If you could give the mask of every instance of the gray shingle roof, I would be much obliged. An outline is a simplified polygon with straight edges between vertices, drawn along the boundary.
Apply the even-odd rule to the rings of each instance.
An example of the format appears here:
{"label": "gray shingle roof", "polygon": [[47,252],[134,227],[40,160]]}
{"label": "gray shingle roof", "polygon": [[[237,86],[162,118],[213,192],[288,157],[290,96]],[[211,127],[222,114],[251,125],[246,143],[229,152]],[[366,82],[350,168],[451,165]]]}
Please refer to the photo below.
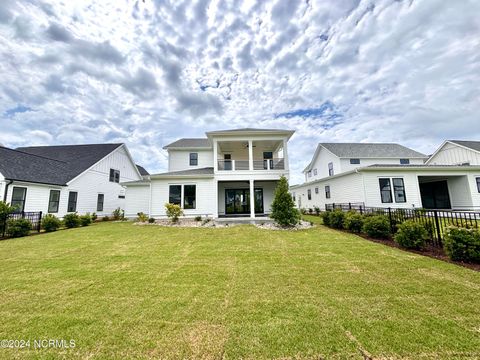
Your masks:
{"label": "gray shingle roof", "polygon": [[438,165],[428,164],[374,164],[372,165],[367,166],[364,168],[467,168],[465,169],[472,168],[477,168],[480,166],[464,165],[460,165],[442,164]]}
{"label": "gray shingle roof", "polygon": [[163,149],[174,148],[211,148],[212,146],[208,139],[206,138],[182,138],[163,147]]}
{"label": "gray shingle roof", "polygon": [[243,132],[254,131],[263,132],[282,131],[287,131],[289,130],[275,129],[269,129],[251,128],[241,128],[237,129],[231,129],[223,130],[211,131],[207,133],[213,134],[217,133],[234,132]]}
{"label": "gray shingle roof", "polygon": [[156,174],[152,174],[151,176],[186,176],[207,175],[212,175],[213,177],[214,171],[213,167],[206,167],[204,168],[200,168],[187,170],[168,172]]}
{"label": "gray shingle roof", "polygon": [[136,165],[136,166],[138,170],[142,176],[149,175],[149,172],[143,167],[137,164]]}
{"label": "gray shingle roof", "polygon": [[480,141],[473,141],[455,140],[447,140],[449,141],[456,144],[472,149],[480,152]]}
{"label": "gray shingle roof", "polygon": [[320,145],[339,157],[346,158],[427,158],[427,156],[414,150],[398,144],[392,143],[320,143]]}
{"label": "gray shingle roof", "polygon": [[1,148],[0,155],[0,171],[7,179],[30,182],[60,185],[64,185],[71,180],[86,170],[123,144],[90,144],[88,145],[73,145],[51,146],[23,147],[15,149]]}

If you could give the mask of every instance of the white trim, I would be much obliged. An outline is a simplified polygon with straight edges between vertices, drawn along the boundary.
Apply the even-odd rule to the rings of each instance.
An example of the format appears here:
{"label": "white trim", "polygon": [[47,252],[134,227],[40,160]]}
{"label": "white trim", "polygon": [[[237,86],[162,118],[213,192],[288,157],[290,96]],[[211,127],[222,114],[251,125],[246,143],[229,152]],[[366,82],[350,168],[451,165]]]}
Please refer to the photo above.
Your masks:
{"label": "white trim", "polygon": [[427,160],[424,164],[428,164],[433,157],[437,155],[447,143],[460,147],[464,149],[476,152],[476,153],[480,153],[480,151],[476,150],[449,140],[445,140],[437,149]]}

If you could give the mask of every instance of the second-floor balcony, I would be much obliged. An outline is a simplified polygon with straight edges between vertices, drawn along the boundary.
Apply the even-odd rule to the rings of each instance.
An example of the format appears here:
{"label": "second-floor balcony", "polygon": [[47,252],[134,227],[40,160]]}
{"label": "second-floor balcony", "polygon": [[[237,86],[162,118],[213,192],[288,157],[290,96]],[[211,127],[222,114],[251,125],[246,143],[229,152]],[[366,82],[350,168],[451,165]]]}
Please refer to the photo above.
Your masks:
{"label": "second-floor balcony", "polygon": [[[273,159],[252,160],[253,170],[285,170],[285,162],[283,158],[277,158]],[[250,170],[250,165],[249,160],[238,160],[233,159],[229,160],[218,160],[218,171],[235,171]]]}

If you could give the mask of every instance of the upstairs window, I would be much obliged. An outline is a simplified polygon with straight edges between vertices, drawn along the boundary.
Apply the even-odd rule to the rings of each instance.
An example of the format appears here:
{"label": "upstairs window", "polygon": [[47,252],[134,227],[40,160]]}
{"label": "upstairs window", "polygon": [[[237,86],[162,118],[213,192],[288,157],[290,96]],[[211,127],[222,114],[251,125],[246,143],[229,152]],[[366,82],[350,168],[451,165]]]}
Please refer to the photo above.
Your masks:
{"label": "upstairs window", "polygon": [[382,203],[392,203],[392,197],[390,179],[388,178],[380,178],[379,181],[381,200]]}
{"label": "upstairs window", "polygon": [[406,197],[404,183],[403,178],[394,178],[392,179],[394,192],[395,202],[398,203],[405,203],[406,201]]}
{"label": "upstairs window", "polygon": [[184,209],[195,209],[196,207],[196,185],[184,185]]}
{"label": "upstairs window", "polygon": [[60,190],[50,190],[49,200],[48,211],[50,213],[57,213],[59,209],[60,194]]}
{"label": "upstairs window", "polygon": [[325,197],[328,199],[330,199],[331,195],[330,190],[330,186],[326,185],[328,186],[325,186]]}
{"label": "upstairs window", "polygon": [[360,164],[360,159],[356,158],[352,158],[351,160],[350,158],[350,164]]}
{"label": "upstairs window", "polygon": [[111,182],[119,183],[120,181],[120,170],[110,169],[109,180]]}
{"label": "upstairs window", "polygon": [[98,194],[97,199],[97,210],[95,211],[102,212],[103,212],[104,206],[104,194]]}
{"label": "upstairs window", "polygon": [[311,177],[312,176],[312,172],[310,169],[308,172],[308,177]]}
{"label": "upstairs window", "polygon": [[13,187],[11,206],[17,208],[14,210],[18,211],[23,212],[25,207],[25,203],[26,195],[27,188],[21,187]]}
{"label": "upstairs window", "polygon": [[409,159],[400,159],[400,164],[405,165],[411,164],[410,163]]}
{"label": "upstairs window", "polygon": [[181,205],[181,185],[170,185],[169,188],[169,202],[170,204],[174,204]]}
{"label": "upstairs window", "polygon": [[197,166],[198,164],[198,153],[190,153],[189,156],[189,162],[190,166]]}
{"label": "upstairs window", "polygon": [[316,176],[317,174],[317,169],[315,169],[317,168],[313,169],[313,175]]}
{"label": "upstairs window", "polygon": [[69,192],[68,203],[67,208],[67,212],[76,212],[77,201],[78,193],[76,192]]}
{"label": "upstairs window", "polygon": [[477,189],[480,194],[480,177],[477,177],[476,179]]}
{"label": "upstairs window", "polygon": [[333,163],[331,162],[329,163],[328,164],[328,170],[329,176],[333,176],[334,174]]}
{"label": "upstairs window", "polygon": [[311,195],[311,189],[309,189],[308,188],[307,193],[308,200],[311,200],[312,196]]}

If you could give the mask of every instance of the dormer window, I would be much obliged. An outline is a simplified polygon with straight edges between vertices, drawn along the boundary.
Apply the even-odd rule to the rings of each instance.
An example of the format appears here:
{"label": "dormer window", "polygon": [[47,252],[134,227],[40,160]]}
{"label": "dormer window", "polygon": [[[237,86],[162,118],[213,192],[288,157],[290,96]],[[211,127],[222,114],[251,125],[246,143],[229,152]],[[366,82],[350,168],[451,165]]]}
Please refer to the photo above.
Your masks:
{"label": "dormer window", "polygon": [[329,163],[328,164],[328,170],[329,176],[333,176],[334,174],[333,163],[331,162]]}
{"label": "dormer window", "polygon": [[351,160],[350,158],[350,164],[356,164],[354,165],[359,164],[360,164],[360,159],[356,158],[352,158]]}
{"label": "dormer window", "polygon": [[410,163],[409,159],[400,159],[400,164],[405,165],[411,164]]}
{"label": "dormer window", "polygon": [[198,153],[190,153],[189,156],[189,162],[190,166],[197,166],[198,164]]}

